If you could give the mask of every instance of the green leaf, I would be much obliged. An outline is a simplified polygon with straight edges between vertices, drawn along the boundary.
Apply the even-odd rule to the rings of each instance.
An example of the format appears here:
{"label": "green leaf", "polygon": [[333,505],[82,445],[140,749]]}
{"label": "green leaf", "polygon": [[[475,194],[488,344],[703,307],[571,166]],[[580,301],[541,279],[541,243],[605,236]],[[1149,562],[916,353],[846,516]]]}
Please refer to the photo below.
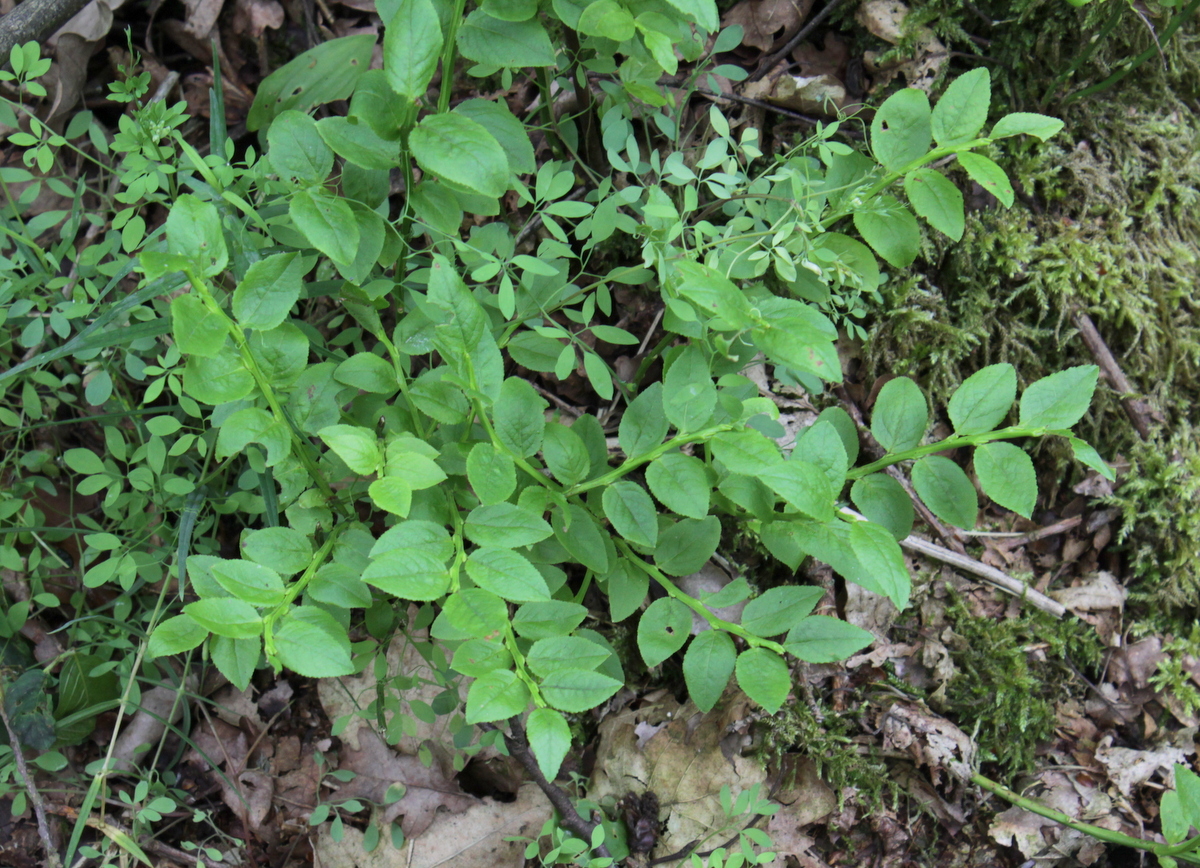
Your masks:
{"label": "green leaf", "polygon": [[904,187],[910,203],[918,215],[928,221],[931,226],[956,241],[961,240],[965,227],[965,217],[962,191],[939,171],[923,167],[904,176]]}
{"label": "green leaf", "polygon": [[1096,449],[1086,442],[1074,437],[1069,438],[1075,458],[1087,466],[1095,470],[1109,481],[1115,481],[1116,475],[1111,465],[1104,461]]}
{"label": "green leaf", "polygon": [[487,129],[477,122],[461,115],[451,113],[430,115],[422,119],[409,135],[409,148],[422,169],[485,197],[498,198],[508,189],[510,176],[507,156],[500,145]]}
{"label": "green leaf", "polygon": [[252,605],[244,601],[231,597],[221,597],[197,600],[184,606],[184,612],[200,625],[215,634],[232,638],[246,638],[262,635],[262,619]]}
{"label": "green leaf", "polygon": [[610,613],[613,623],[619,623],[638,610],[646,597],[649,585],[649,579],[646,572],[625,559],[619,559],[606,577]]}
{"label": "green leaf", "polygon": [[375,434],[364,427],[340,424],[327,427],[318,432],[318,436],[337,454],[352,472],[362,475],[370,474],[377,471],[383,459]]}
{"label": "green leaf", "polygon": [[359,573],[344,564],[327,563],[316,572],[305,591],[313,600],[342,608],[365,608],[371,606],[372,598],[370,590],[362,580]]}
{"label": "green leaf", "polygon": [[627,406],[618,428],[618,442],[627,457],[636,458],[661,445],[669,430],[669,425],[663,404],[663,387],[661,383],[655,382],[646,388]]}
{"label": "green leaf", "polygon": [[451,579],[444,560],[427,550],[394,549],[377,555],[362,573],[362,581],[396,597],[422,602],[440,599],[449,590]]}
{"label": "green leaf", "polygon": [[884,473],[875,473],[856,480],[851,489],[851,499],[859,511],[869,520],[886,528],[899,541],[911,534],[914,521],[914,509],[909,495],[897,480]]}
{"label": "green leaf", "polygon": [[897,268],[906,268],[915,260],[920,248],[920,231],[916,219],[911,212],[893,197],[884,195],[876,200],[876,207],[870,210],[855,210],[853,217],[855,226],[869,246],[889,264]]}
{"label": "green leaf", "polygon": [[508,669],[512,667],[512,656],[502,642],[479,639],[468,639],[455,650],[451,664],[454,670],[469,677],[478,677],[497,669]]}
{"label": "green leaf", "polygon": [[1173,767],[1174,772],[1175,790],[1178,794],[1184,819],[1189,826],[1200,829],[1200,776],[1184,765],[1177,763]]}
{"label": "green leaf", "polygon": [[532,671],[541,676],[563,669],[578,669],[587,670],[594,669],[604,662],[610,655],[607,649],[593,642],[578,636],[559,636],[540,640],[534,644],[526,654],[526,663]]}
{"label": "green leaf", "polygon": [[243,691],[247,689],[259,662],[263,641],[257,636],[251,638],[237,639],[214,635],[209,641],[209,653],[213,662],[221,673],[238,689]]}
{"label": "green leaf", "polygon": [[585,7],[578,21],[577,30],[587,35],[604,37],[617,42],[623,42],[633,37],[636,32],[634,19],[630,12],[613,0],[595,0]]}
{"label": "green leaf", "polygon": [[500,20],[489,15],[483,10],[477,9],[468,15],[458,33],[458,47],[463,56],[483,65],[508,68],[553,66],[556,62],[555,50],[544,27],[535,20],[515,22]]}
{"label": "green leaf", "polygon": [[1006,207],[1011,207],[1014,201],[1014,191],[1004,170],[989,158],[970,152],[960,152],[956,157],[971,179],[977,183]]}
{"label": "green leaf", "polygon": [[741,289],[721,273],[700,263],[683,260],[676,263],[675,267],[680,276],[677,292],[714,319],[709,322],[710,327],[719,330],[730,330],[748,328],[756,323],[750,303]]}
{"label": "green leaf", "polygon": [[531,701],[531,697],[527,687],[512,670],[494,670],[473,681],[468,691],[465,716],[468,724],[486,723],[504,720],[522,713]]}
{"label": "green leaf", "polygon": [[580,669],[562,669],[551,673],[545,677],[540,685],[541,694],[551,706],[566,712],[577,713],[588,711],[602,704],[624,686],[624,682],[599,672]]}
{"label": "green leaf", "polygon": [[702,520],[707,516],[710,504],[711,486],[705,464],[697,458],[679,453],[666,453],[646,466],[645,477],[650,490],[663,505],[680,515]]}
{"label": "green leaf", "polygon": [[976,522],[978,505],[975,489],[964,471],[951,460],[937,455],[920,459],[912,466],[911,476],[914,487],[922,500],[938,518],[963,529],[973,530]]}
{"label": "green leaf", "polygon": [[273,72],[260,83],[247,118],[247,128],[253,132],[267,124],[281,112],[290,109],[306,112],[314,106],[350,97],[359,76],[368,69],[378,34],[373,32],[332,39],[304,52]]}
{"label": "green leaf", "polygon": [[655,553],[656,564],[664,573],[677,576],[688,575],[699,571],[717,549],[721,534],[721,525],[717,516],[708,516],[702,520],[683,519],[660,533]]}
{"label": "green leaf", "polygon": [[562,509],[556,509],[552,515],[552,525],[557,541],[580,563],[599,574],[604,574],[609,571],[608,548],[605,544],[605,536],[585,508],[576,504],[569,504],[565,513]]}
{"label": "green leaf", "polygon": [[[576,629],[588,615],[588,610],[580,604],[554,600],[543,602],[528,603],[519,607],[512,619],[512,625],[518,634],[528,639],[535,640],[567,635]],[[506,611],[504,621],[508,622]]]}
{"label": "green leaf", "polygon": [[406,518],[411,509],[413,489],[405,480],[393,477],[374,479],[368,487],[368,492],[373,501],[379,508],[396,515]]}
{"label": "green leaf", "polygon": [[[365,71],[357,83],[350,105],[350,115],[365,120],[378,137],[391,141],[399,140],[403,127],[409,122],[410,102],[400,98],[388,80],[388,72],[382,69]],[[387,32],[385,34],[385,53],[387,44]]]}
{"label": "green leaf", "polygon": [[874,635],[863,629],[836,618],[819,615],[811,615],[794,626],[786,638],[784,646],[788,653],[803,661],[811,663],[832,663],[844,660],[876,641]]}
{"label": "green leaf", "polygon": [[737,653],[732,640],[725,632],[718,630],[706,630],[693,638],[684,657],[683,670],[689,696],[699,709],[704,712],[711,710],[720,698],[734,670]]}
{"label": "green leaf", "polygon": [[[255,606],[275,606],[283,602],[286,597],[284,585],[280,574],[264,565],[244,560],[227,560],[223,559],[212,563],[211,573],[216,581],[232,596]],[[274,528],[257,531],[264,534],[269,530],[281,530],[291,533],[297,533],[284,528]]]}
{"label": "green leaf", "polygon": [[721,432],[710,441],[714,456],[732,472],[753,476],[766,469],[783,463],[783,459],[776,444],[757,431],[745,429],[740,431]]}
{"label": "green leaf", "polygon": [[552,781],[556,779],[564,759],[571,749],[572,739],[569,725],[561,713],[549,708],[537,708],[530,712],[525,724],[526,736],[541,771],[547,780]]}
{"label": "green leaf", "polygon": [[312,246],[326,255],[337,264],[345,266],[354,262],[360,239],[358,225],[350,205],[343,199],[317,189],[314,191],[300,190],[292,194],[289,205],[289,213],[296,225]]}
{"label": "green leaf", "polygon": [[172,655],[190,650],[200,645],[209,634],[208,630],[186,614],[180,614],[161,622],[154,630],[150,637],[147,647],[147,655],[152,659],[156,657]]}
{"label": "green leaf", "polygon": [[1023,112],[1015,112],[1002,117],[994,126],[989,137],[994,140],[1024,134],[1032,135],[1044,141],[1058,133],[1065,126],[1061,120],[1040,114]]}
{"label": "green leaf", "polygon": [[1183,842],[1190,831],[1191,825],[1185,817],[1180,796],[1178,790],[1168,790],[1162,794],[1160,801],[1160,816],[1163,835],[1169,845]]}
{"label": "green leaf", "polygon": [[519,603],[549,600],[551,595],[545,580],[534,566],[522,555],[512,550],[501,548],[482,548],[474,551],[466,561],[467,574],[480,587],[508,600]]}
{"label": "green leaf", "polygon": [[985,433],[993,430],[1000,424],[1008,413],[1016,396],[1017,382],[1015,369],[1010,364],[1002,363],[985,367],[968,377],[952,395],[948,404],[948,412],[956,433],[963,435]]}
{"label": "green leaf", "polygon": [[388,82],[396,93],[414,102],[423,97],[436,71],[443,44],[443,35],[437,12],[431,0],[400,0],[396,13],[386,22],[383,49],[384,68]]}
{"label": "green leaf", "polygon": [[548,403],[539,396],[530,383],[518,377],[510,377],[504,381],[494,408],[494,426],[498,437],[503,445],[520,457],[530,457],[541,449],[545,422],[544,411]]}
{"label": "green leaf", "polygon": [[464,529],[468,537],[478,545],[511,548],[531,545],[552,535],[552,528],[539,515],[528,509],[509,503],[497,503],[478,507],[468,514]]}
{"label": "green leaf", "polygon": [[536,14],[538,6],[537,0],[482,0],[482,8],[495,18],[507,21],[524,21],[530,19]]}
{"label": "green leaf", "polygon": [[204,202],[190,194],[183,194],[173,201],[166,220],[166,230],[168,252],[186,257],[202,275],[211,277],[221,273],[228,265],[228,254],[217,208],[210,202]]}
{"label": "green leaf", "polygon": [[931,111],[928,98],[924,91],[910,87],[898,91],[886,100],[876,113],[871,126],[871,145],[877,159],[888,171],[899,171],[912,162],[924,156],[929,150],[932,136]]}
{"label": "green leaf", "polygon": [[439,485],[447,479],[447,475],[431,457],[411,450],[411,445],[402,439],[388,444],[386,451],[385,476],[402,480],[413,490],[420,490]]}
{"label": "green leaf", "polygon": [[719,21],[718,12],[715,0],[667,0],[670,4],[693,21],[708,34],[716,33],[719,28]]}
{"label": "green leaf", "polygon": [[284,180],[295,180],[305,186],[318,184],[326,179],[333,167],[334,153],[319,134],[316,121],[305,112],[288,110],[280,113],[272,123],[267,133],[268,152],[267,157],[274,172]]}
{"label": "green leaf", "polygon": [[844,486],[849,465],[849,461],[839,431],[829,422],[819,420],[806,429],[796,443],[788,460],[801,460],[821,468],[830,482],[832,492],[839,494]]}
{"label": "green leaf", "polygon": [[[759,304],[764,316],[764,323],[752,330],[754,341],[773,363],[782,365],[799,372],[806,372],[830,382],[841,382],[842,374],[835,343],[837,332],[828,318],[803,303],[788,299],[760,300]],[[787,304],[780,310],[770,310],[779,307],[781,302]]]}
{"label": "green leaf", "polygon": [[834,495],[827,476],[819,467],[801,460],[790,460],[784,463],[760,470],[756,476],[790,505],[804,514],[819,520],[826,520],[832,517]]}
{"label": "green leaf", "polygon": [[862,569],[845,576],[851,580],[874,592],[887,596],[901,611],[908,606],[911,588],[911,581],[902,551],[891,533],[884,527],[868,522],[850,522],[848,536],[853,555]]}
{"label": "green leaf", "polygon": [[387,171],[400,165],[400,147],[398,142],[388,140],[378,135],[368,123],[356,117],[331,116],[317,122],[317,130],[324,141],[337,155],[361,168],[382,171]]}
{"label": "green leaf", "polygon": [[286,424],[275,419],[262,408],[246,407],[234,413],[220,426],[215,451],[216,457],[223,457],[240,452],[251,442],[258,442],[267,449],[266,466],[274,467],[290,454],[291,436]]}
{"label": "green leaf", "polygon": [[193,294],[185,294],[172,299],[170,306],[173,336],[180,353],[211,358],[222,352],[228,338],[224,317],[210,310],[199,297]]}
{"label": "green leaf", "polygon": [[512,494],[516,486],[515,466],[513,460],[507,453],[499,451],[491,443],[478,443],[472,449],[467,458],[467,478],[477,496],[483,504],[491,504],[503,502]]}
{"label": "green leaf", "polygon": [[737,659],[735,669],[738,684],[748,697],[769,713],[773,714],[778,711],[787,697],[791,682],[788,666],[778,654],[764,648],[750,648],[740,654]]}
{"label": "green leaf", "polygon": [[944,147],[968,142],[976,137],[986,122],[991,99],[990,84],[990,73],[986,67],[979,67],[960,76],[949,84],[932,112],[932,135],[938,145]]}
{"label": "green leaf", "polygon": [[605,514],[617,532],[624,538],[637,545],[653,548],[657,541],[657,512],[650,496],[636,483],[626,480],[621,480],[606,487],[602,496],[602,502]]}
{"label": "green leaf", "polygon": [[505,152],[510,172],[514,174],[533,174],[537,168],[533,147],[525,127],[508,109],[504,102],[481,99],[468,99],[458,104],[453,111],[479,123],[495,138]]}
{"label": "green leaf", "polygon": [[583,441],[572,429],[557,422],[546,423],[543,435],[543,453],[547,466],[558,481],[565,487],[569,487],[587,478],[591,468],[591,460]]}
{"label": "green leaf", "polygon": [[411,519],[397,524],[383,533],[375,543],[369,553],[371,557],[377,557],[386,552],[399,549],[407,549],[425,551],[433,555],[443,564],[454,554],[455,546],[446,529],[442,526],[426,520]]}
{"label": "green leaf", "polygon": [[1098,380],[1099,368],[1094,365],[1071,367],[1043,378],[1030,385],[1021,396],[1019,407],[1019,425],[1024,428],[1044,428],[1054,430],[1068,429],[1082,418],[1089,406]]}
{"label": "green leaf", "polygon": [[671,597],[663,597],[653,602],[643,613],[638,623],[637,636],[638,648],[647,667],[657,666],[681,648],[690,636],[692,625],[692,614],[690,609],[681,602]]}
{"label": "green leaf", "polygon": [[443,606],[443,614],[454,626],[468,636],[479,638],[490,638],[502,634],[509,621],[508,606],[502,599],[489,591],[478,588],[469,588],[460,590],[448,597]]}
{"label": "green leaf", "polygon": [[975,471],[984,494],[1001,506],[1011,510],[1026,518],[1031,518],[1037,495],[1037,483],[1036,472],[1029,456],[1020,448],[1010,443],[1002,442],[993,442],[979,446],[975,451],[974,458]]}
{"label": "green leaf", "polygon": [[272,255],[251,264],[245,275],[233,293],[232,310],[239,324],[246,328],[268,331],[284,322],[300,295],[306,264],[296,253],[282,253]]}
{"label": "green leaf", "polygon": [[583,352],[583,358],[584,368],[589,382],[600,398],[606,401],[611,399],[613,395],[612,375],[603,360],[596,354],[592,352]]}
{"label": "green leaf", "polygon": [[871,427],[872,432],[881,445],[889,452],[903,452],[920,445],[929,424],[928,409],[924,395],[914,381],[906,377],[898,377],[885,384],[878,394],[872,414]]}
{"label": "green leaf", "polygon": [[698,430],[710,419],[716,406],[717,394],[708,363],[700,349],[689,344],[675,359],[664,377],[663,404],[666,417],[682,434]]}
{"label": "green leaf", "polygon": [[742,627],[761,638],[768,638],[788,631],[808,615],[822,598],[824,591],[816,587],[780,586],[769,590],[745,605],[742,615]]}
{"label": "green leaf", "polygon": [[240,357],[232,352],[226,351],[211,359],[197,356],[189,357],[184,370],[183,385],[185,391],[195,399],[204,403],[216,405],[244,398],[256,387],[253,377],[245,367]]}

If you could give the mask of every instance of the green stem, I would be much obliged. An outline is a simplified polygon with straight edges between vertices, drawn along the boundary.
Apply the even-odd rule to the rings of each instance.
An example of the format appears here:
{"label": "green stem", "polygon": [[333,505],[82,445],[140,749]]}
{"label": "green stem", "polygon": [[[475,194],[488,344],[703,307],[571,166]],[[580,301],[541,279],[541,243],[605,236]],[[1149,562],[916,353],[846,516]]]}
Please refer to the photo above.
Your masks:
{"label": "green stem", "polygon": [[274,636],[274,623],[291,609],[291,605],[304,590],[331,551],[341,531],[347,525],[334,525],[322,545],[317,551],[304,571],[287,589],[284,600],[263,618],[264,645],[267,657],[270,661],[275,657]]}
{"label": "green stem", "polygon": [[267,402],[276,421],[283,425],[289,430],[294,446],[294,452],[306,469],[325,498],[333,502],[338,511],[348,516],[350,512],[338,500],[334,491],[319,469],[306,441],[291,423],[268,380],[261,370],[249,347],[242,329],[225,312],[215,298],[207,284],[198,276],[193,268],[186,268],[184,272],[207,309],[222,321],[240,354],[243,364],[252,376]]}
{"label": "green stem", "polygon": [[526,667],[525,659],[519,648],[516,636],[510,624],[506,624],[504,630],[504,642],[514,661],[514,669],[517,676],[529,689],[534,704],[539,708],[546,707],[547,703],[541,695],[536,681],[529,673]]}
{"label": "green stem", "polygon": [[674,449],[692,443],[706,440],[719,433],[737,428],[736,424],[722,424],[691,433],[681,434],[638,456],[628,458],[616,468],[594,479],[575,485],[563,492],[565,496],[569,497],[581,494],[592,489],[606,486],[622,478],[637,468]]}
{"label": "green stem", "polygon": [[1029,429],[1014,426],[1008,428],[972,435],[956,435],[937,442],[917,447],[901,452],[887,455],[873,462],[851,470],[847,474],[847,479],[854,480],[882,470],[898,463],[965,446],[977,446],[991,441],[1034,437],[1063,432],[1042,428]]}
{"label": "green stem", "polygon": [[614,538],[614,542],[624,556],[661,585],[668,595],[677,600],[702,617],[715,630],[721,630],[744,639],[751,646],[765,648],[783,656],[786,652],[785,648],[778,643],[760,637],[748,631],[740,625],[719,618],[698,600],[682,591],[664,574],[656,567],[642,560],[623,539]]}
{"label": "green stem", "polygon": [[439,94],[438,105],[438,113],[446,113],[449,108],[449,102],[453,91],[454,79],[454,66],[456,55],[456,43],[457,33],[465,11],[465,0],[454,0],[454,8],[450,16],[448,30],[445,37],[442,60],[442,77]]}
{"label": "green stem", "polygon": [[1168,846],[1075,820],[1034,800],[1026,798],[978,773],[973,773],[971,777],[972,782],[1023,809],[1056,822],[1107,843],[1151,852],[1156,855],[1171,857],[1194,864],[1200,864],[1200,856],[1186,851],[1196,845],[1198,839],[1193,839],[1183,845]]}

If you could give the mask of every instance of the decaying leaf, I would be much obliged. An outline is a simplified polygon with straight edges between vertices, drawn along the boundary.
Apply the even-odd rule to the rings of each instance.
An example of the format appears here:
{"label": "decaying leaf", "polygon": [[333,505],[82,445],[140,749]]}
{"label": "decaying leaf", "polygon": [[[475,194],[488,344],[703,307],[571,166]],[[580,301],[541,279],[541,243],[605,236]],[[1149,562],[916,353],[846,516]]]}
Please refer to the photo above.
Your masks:
{"label": "decaying leaf", "polygon": [[[864,65],[874,76],[872,91],[885,87],[898,75],[903,75],[908,85],[929,91],[949,58],[947,49],[929,28],[923,27],[911,34],[915,37],[914,57],[909,60],[880,67],[876,62],[880,54],[868,51],[864,53]],[[864,0],[856,13],[856,20],[875,36],[893,45],[898,44],[906,34],[904,22],[910,10],[906,5],[896,0]]]}
{"label": "decaying leaf", "polygon": [[1177,744],[1165,744],[1153,750],[1141,750],[1103,745],[1096,749],[1095,758],[1106,770],[1112,783],[1123,796],[1130,797],[1135,789],[1161,773],[1165,782],[1169,783],[1174,763],[1187,764],[1187,756],[1195,753],[1193,728],[1192,734],[1183,739],[1177,739]]}
{"label": "decaying leaf", "polygon": [[[594,798],[617,797],[632,789],[649,789],[659,797],[666,830],[654,852],[671,854],[699,838],[726,831],[726,821],[718,799],[722,786],[729,784],[734,796],[757,783],[766,782],[766,772],[757,761],[741,756],[738,729],[745,729],[751,704],[741,692],[730,688],[709,714],[701,713],[690,701],[682,705],[669,697],[645,707],[627,710],[609,717],[600,724],[596,766],[589,794]],[[646,725],[662,727],[639,746],[639,727],[643,733]]]}
{"label": "decaying leaf", "polygon": [[722,28],[737,24],[743,28],[742,44],[756,48],[765,53],[771,51],[777,43],[781,44],[794,35],[808,15],[814,0],[742,0],[726,12],[722,19]]}
{"label": "decaying leaf", "polygon": [[949,721],[915,705],[896,702],[882,714],[879,723],[884,735],[884,746],[908,753],[918,766],[928,766],[933,784],[940,785],[945,771],[956,781],[968,780],[976,748],[969,737]]}

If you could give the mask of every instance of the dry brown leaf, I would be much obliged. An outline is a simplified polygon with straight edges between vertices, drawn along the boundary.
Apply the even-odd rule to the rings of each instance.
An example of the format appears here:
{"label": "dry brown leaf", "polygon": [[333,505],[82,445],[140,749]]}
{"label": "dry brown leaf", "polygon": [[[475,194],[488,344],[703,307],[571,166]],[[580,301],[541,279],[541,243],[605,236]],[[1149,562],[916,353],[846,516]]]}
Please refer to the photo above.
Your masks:
{"label": "dry brown leaf", "polygon": [[1050,596],[1077,614],[1112,609],[1122,610],[1128,591],[1119,584],[1111,573],[1101,571],[1092,576],[1078,586],[1050,592]]}
{"label": "dry brown leaf", "polygon": [[184,0],[186,13],[185,26],[189,34],[199,40],[205,40],[211,32],[224,6],[224,0]]}
{"label": "dry brown leaf", "polygon": [[1134,788],[1142,785],[1162,771],[1164,779],[1169,779],[1175,763],[1187,764],[1186,756],[1195,752],[1194,746],[1190,748],[1168,744],[1153,750],[1137,750],[1104,744],[1095,750],[1095,759],[1105,768],[1111,781],[1122,795],[1128,797],[1132,795]]}
{"label": "dry brown leaf", "polygon": [[881,715],[879,723],[883,733],[884,747],[905,751],[918,766],[928,766],[933,783],[940,786],[943,770],[948,772],[955,781],[964,781],[969,779],[975,751],[974,743],[957,726],[925,709],[907,703],[895,703]]}
{"label": "dry brown leaf", "polygon": [[267,29],[279,29],[284,24],[285,14],[282,5],[276,0],[237,0],[233,21],[234,30],[256,39]]}
{"label": "dry brown leaf", "polygon": [[455,814],[466,811],[479,801],[464,793],[457,783],[447,777],[436,762],[427,768],[418,758],[393,752],[373,730],[364,727],[358,731],[359,751],[348,747],[342,754],[339,768],[355,772],[355,778],[339,787],[337,800],[359,798],[382,803],[391,784],[404,784],[406,794],[398,801],[381,809],[381,821],[386,824],[402,816],[401,826],[406,838],[416,838],[430,826],[440,808]]}
{"label": "dry brown leaf", "polygon": [[[949,57],[946,47],[929,28],[922,27],[917,32],[915,56],[910,60],[881,68],[875,64],[879,54],[875,52],[864,52],[864,65],[874,76],[872,91],[885,87],[898,75],[903,75],[909,87],[917,87],[929,91]],[[856,13],[856,20],[872,34],[891,44],[897,44],[905,33],[904,21],[910,10],[906,5],[896,0],[864,0]]]}
{"label": "dry brown leaf", "polygon": [[771,51],[777,43],[781,44],[795,34],[807,16],[814,0],[742,0],[725,13],[722,19],[722,28],[737,24],[743,28],[742,44],[756,48],[765,53]]}
{"label": "dry brown leaf", "polygon": [[784,759],[780,775],[783,780],[793,780],[791,784],[774,792],[773,799],[782,805],[781,809],[769,818],[764,830],[771,836],[774,845],[772,849],[781,857],[800,857],[808,853],[814,839],[802,833],[803,829],[827,816],[837,809],[837,796],[818,776],[815,763],[809,759],[802,759],[794,754],[787,754]]}
{"label": "dry brown leaf", "polygon": [[272,840],[278,831],[273,824],[267,825],[265,821],[273,801],[275,781],[266,770],[248,767],[252,741],[243,728],[230,724],[218,717],[214,717],[197,728],[192,734],[195,746],[185,757],[185,761],[206,764],[205,756],[225,771],[223,775],[213,775],[221,788],[223,801],[239,818],[247,829],[268,840]]}
{"label": "dry brown leaf", "polygon": [[[722,786],[728,784],[734,796],[755,784],[766,782],[765,771],[757,762],[721,748],[727,734],[746,727],[748,702],[741,692],[730,688],[710,713],[701,713],[690,701],[681,706],[671,697],[654,704],[612,715],[602,722],[590,798],[618,797],[630,790],[650,789],[659,797],[666,829],[655,852],[673,853],[694,840],[724,829],[725,819],[718,797]],[[663,725],[639,747],[639,724]]]}

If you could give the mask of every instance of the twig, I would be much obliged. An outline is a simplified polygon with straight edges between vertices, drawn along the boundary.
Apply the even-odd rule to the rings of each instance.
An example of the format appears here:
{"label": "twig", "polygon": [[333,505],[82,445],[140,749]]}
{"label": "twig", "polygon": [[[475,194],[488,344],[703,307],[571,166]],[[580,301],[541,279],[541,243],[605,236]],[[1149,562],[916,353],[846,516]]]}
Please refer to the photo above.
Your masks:
{"label": "twig", "polygon": [[[1000,570],[982,563],[968,556],[951,551],[915,535],[909,535],[899,543],[904,548],[976,575],[1001,590],[1027,601],[1034,606],[1059,618],[1066,614],[1066,607]],[[858,513],[843,507],[842,513],[860,520],[867,520]]]}
{"label": "twig", "polygon": [[8,65],[11,49],[15,45],[34,40],[39,42],[60,28],[88,4],[89,0],[26,0],[0,19],[0,67]]}
{"label": "twig", "polygon": [[[699,858],[704,859],[721,849],[728,849],[739,840],[742,833],[753,827],[761,820],[763,815],[760,814],[751,819],[739,832],[717,847],[706,851],[693,854]],[[685,859],[692,855],[694,849],[701,839],[694,839],[682,849],[672,854],[651,860],[648,864],[654,866]]]}
{"label": "twig", "polygon": [[795,48],[841,4],[842,0],[830,0],[824,8],[814,16],[779,50],[762,63],[756,71],[750,75],[748,81],[753,82],[760,80]]}
{"label": "twig", "polygon": [[1082,338],[1113,389],[1121,395],[1122,406],[1141,439],[1147,440],[1152,436],[1148,409],[1144,401],[1130,396],[1137,393],[1128,380],[1090,318],[1085,312],[1078,311],[1073,314],[1073,320]]}
{"label": "twig", "polygon": [[[140,847],[149,852],[183,865],[193,864],[196,857],[149,836],[137,842]],[[131,830],[125,828],[120,824],[111,820],[102,822],[94,818],[90,818],[84,822],[89,826],[103,832],[105,826],[112,830],[122,833],[132,840],[136,840]],[[78,818],[80,812],[74,806],[49,804],[46,809],[52,813],[74,820]]]}
{"label": "twig", "polygon": [[[585,820],[580,816],[566,792],[548,780],[542,772],[530,748],[519,716],[509,720],[510,732],[506,733],[493,723],[479,723],[481,729],[501,732],[509,754],[520,762],[522,766],[543,792],[562,818],[561,823],[566,829],[590,844],[592,834],[597,825]],[[606,847],[602,844],[594,850],[601,858],[612,858]]]}
{"label": "twig", "polygon": [[1051,536],[1060,534],[1072,529],[1082,523],[1082,515],[1068,518],[1028,533],[1004,539],[995,543],[996,547],[1007,550],[1021,546]]}
{"label": "twig", "polygon": [[18,772],[23,780],[28,797],[34,811],[38,831],[46,856],[47,868],[61,868],[62,864],[58,851],[54,844],[47,820],[45,804],[28,770],[19,738],[13,729],[5,708],[5,696],[4,685],[0,681],[0,716],[8,736]]}

